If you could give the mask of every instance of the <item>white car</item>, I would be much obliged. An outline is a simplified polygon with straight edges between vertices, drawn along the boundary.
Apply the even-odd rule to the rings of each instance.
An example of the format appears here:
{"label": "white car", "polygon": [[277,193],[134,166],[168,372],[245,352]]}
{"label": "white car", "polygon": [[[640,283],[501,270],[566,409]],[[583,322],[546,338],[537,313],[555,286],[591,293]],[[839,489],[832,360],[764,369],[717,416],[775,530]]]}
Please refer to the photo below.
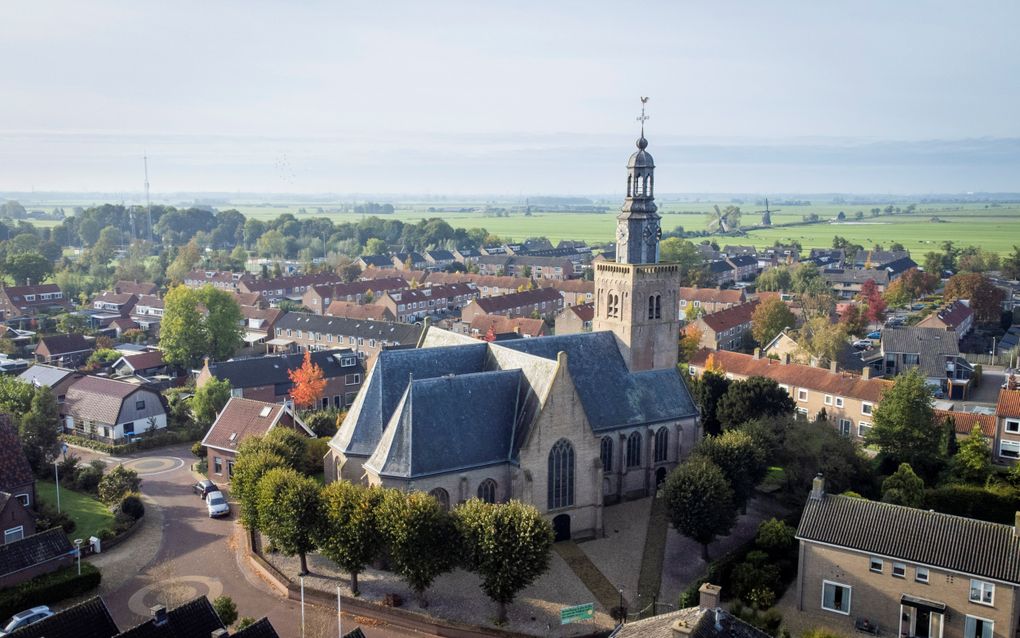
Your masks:
{"label": "white car", "polygon": [[852,344],[853,348],[859,350],[865,350],[870,348],[873,346],[873,342],[869,339],[859,339]]}
{"label": "white car", "polygon": [[206,495],[205,499],[207,506],[209,517],[216,517],[228,515],[230,511],[230,507],[222,492],[217,490],[211,492]]}
{"label": "white car", "polygon": [[37,622],[54,615],[54,612],[47,606],[38,606],[33,608],[19,613],[12,616],[8,623],[0,631],[0,636],[6,636],[19,629]]}

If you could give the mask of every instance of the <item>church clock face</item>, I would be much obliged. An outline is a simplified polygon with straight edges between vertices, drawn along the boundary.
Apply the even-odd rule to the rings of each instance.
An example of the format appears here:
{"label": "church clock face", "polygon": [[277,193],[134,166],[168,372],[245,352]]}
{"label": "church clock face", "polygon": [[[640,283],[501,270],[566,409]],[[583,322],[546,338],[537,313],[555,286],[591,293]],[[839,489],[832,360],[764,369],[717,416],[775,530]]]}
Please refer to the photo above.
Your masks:
{"label": "church clock face", "polygon": [[653,223],[645,226],[642,232],[643,239],[649,244],[653,244],[658,240],[661,235],[661,230],[657,224]]}
{"label": "church clock face", "polygon": [[627,242],[627,231],[625,227],[619,226],[617,231],[617,235],[618,241],[623,242]]}

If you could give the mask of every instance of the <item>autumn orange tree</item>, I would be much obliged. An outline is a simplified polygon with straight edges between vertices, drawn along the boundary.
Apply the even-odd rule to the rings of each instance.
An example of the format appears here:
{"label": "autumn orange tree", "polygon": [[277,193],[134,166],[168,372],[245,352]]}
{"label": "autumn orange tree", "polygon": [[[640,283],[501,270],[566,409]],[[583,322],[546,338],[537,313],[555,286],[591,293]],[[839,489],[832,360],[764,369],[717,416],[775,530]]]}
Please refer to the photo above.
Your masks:
{"label": "autumn orange tree", "polygon": [[306,351],[302,365],[294,370],[288,370],[288,375],[294,385],[290,391],[290,395],[297,407],[308,408],[314,407],[322,396],[326,383],[321,367],[311,361],[310,352]]}

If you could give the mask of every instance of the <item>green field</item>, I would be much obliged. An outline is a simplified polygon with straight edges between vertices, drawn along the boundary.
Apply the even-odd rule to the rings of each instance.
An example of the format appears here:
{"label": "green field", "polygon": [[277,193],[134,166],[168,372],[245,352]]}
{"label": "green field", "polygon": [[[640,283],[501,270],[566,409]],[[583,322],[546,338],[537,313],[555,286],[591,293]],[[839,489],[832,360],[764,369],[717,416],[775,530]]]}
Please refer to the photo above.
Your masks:
{"label": "green field", "polygon": [[[114,517],[110,510],[101,502],[84,494],[66,488],[61,485],[60,492],[61,511],[68,514],[76,524],[76,528],[71,537],[87,539],[92,536],[97,536],[100,530],[113,528]],[[56,508],[56,485],[51,481],[40,481],[36,483],[38,499]]]}

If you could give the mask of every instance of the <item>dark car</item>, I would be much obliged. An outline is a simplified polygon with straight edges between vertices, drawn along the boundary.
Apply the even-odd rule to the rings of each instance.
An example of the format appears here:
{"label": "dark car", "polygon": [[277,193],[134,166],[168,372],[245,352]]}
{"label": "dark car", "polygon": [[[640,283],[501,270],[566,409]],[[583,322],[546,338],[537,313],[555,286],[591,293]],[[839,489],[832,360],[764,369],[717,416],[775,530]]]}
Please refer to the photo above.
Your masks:
{"label": "dark car", "polygon": [[209,493],[220,490],[211,480],[205,479],[197,482],[193,487],[194,492],[204,499]]}

